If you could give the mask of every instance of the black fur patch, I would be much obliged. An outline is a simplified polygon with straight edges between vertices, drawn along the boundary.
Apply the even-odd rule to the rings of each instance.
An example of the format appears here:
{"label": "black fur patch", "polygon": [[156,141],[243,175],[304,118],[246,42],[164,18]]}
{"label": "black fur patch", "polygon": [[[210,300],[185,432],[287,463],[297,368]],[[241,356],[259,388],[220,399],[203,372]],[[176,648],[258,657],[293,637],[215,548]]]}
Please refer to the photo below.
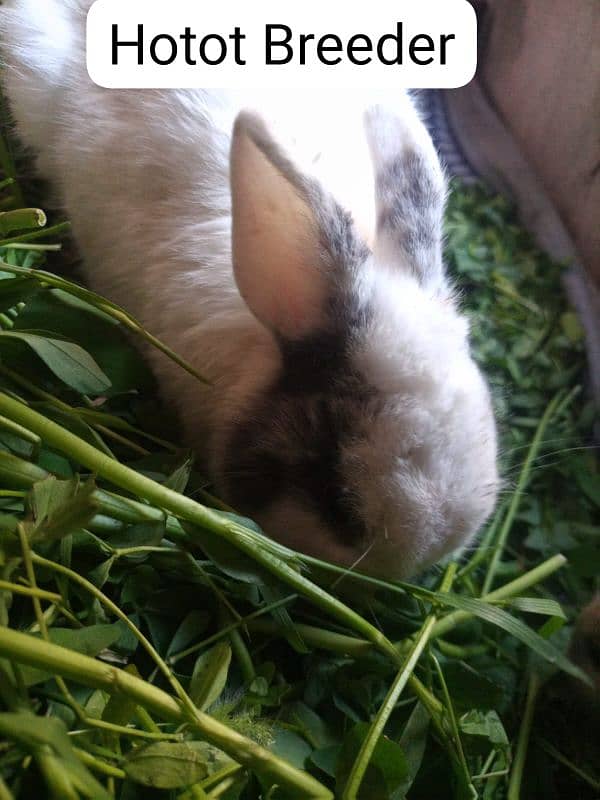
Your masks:
{"label": "black fur patch", "polygon": [[372,392],[352,370],[350,355],[352,343],[369,318],[369,312],[355,310],[336,331],[317,334],[299,342],[281,342],[282,370],[276,382],[264,395],[249,418],[239,424],[229,445],[225,471],[226,494],[233,506],[250,515],[258,515],[280,496],[295,497],[312,509],[346,544],[358,544],[366,537],[366,530],[361,520],[357,499],[345,482],[340,457],[343,444],[359,435],[365,416],[365,409],[372,401]]}
{"label": "black fur patch", "polygon": [[444,195],[430,173],[430,168],[420,153],[408,151],[386,166],[377,177],[377,184],[380,208],[377,223],[377,231],[395,239],[398,247],[408,258],[416,277],[427,280],[436,265],[440,242]]}
{"label": "black fur patch", "polygon": [[289,394],[283,375],[281,380],[265,398],[251,420],[238,426],[230,446],[229,467],[226,471],[227,495],[233,505],[249,515],[258,515],[280,496],[295,497],[310,508],[347,544],[359,543],[365,536],[366,531],[360,517],[355,497],[345,484],[340,465],[340,448],[356,429],[352,419],[356,413],[361,414],[361,399],[355,392],[343,398],[334,399],[333,393],[323,391],[307,394],[299,393],[296,386]]}

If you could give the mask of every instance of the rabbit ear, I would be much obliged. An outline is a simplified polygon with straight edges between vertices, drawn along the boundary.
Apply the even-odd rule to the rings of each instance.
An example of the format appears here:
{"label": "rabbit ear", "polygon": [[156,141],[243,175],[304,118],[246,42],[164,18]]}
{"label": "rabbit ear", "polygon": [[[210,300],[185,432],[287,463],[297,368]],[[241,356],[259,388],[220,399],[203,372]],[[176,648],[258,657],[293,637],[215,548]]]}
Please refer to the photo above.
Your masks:
{"label": "rabbit ear", "polygon": [[305,337],[325,324],[329,263],[330,257],[323,245],[317,209],[319,202],[318,192],[279,150],[259,116],[243,111],[236,120],[231,151],[232,224],[233,261],[235,277],[240,292],[252,312],[261,322],[284,338],[293,340]]}
{"label": "rabbit ear", "polygon": [[374,251],[375,259],[392,267],[406,270],[414,275],[423,286],[442,285],[444,280],[442,261],[442,229],[446,192],[446,182],[433,143],[410,100],[406,97],[396,111],[378,105],[368,111],[364,119],[374,167],[377,223]]}

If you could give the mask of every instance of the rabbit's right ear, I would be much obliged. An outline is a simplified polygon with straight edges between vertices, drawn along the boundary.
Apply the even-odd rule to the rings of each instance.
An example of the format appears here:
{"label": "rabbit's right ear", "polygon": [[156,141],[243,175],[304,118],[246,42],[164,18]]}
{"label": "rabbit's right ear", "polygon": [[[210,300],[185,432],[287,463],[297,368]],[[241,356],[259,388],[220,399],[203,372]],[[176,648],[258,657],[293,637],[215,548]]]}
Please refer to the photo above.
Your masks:
{"label": "rabbit's right ear", "polygon": [[409,100],[399,98],[397,107],[374,106],[366,114],[365,125],[375,173],[376,229],[374,252],[376,259],[394,269],[412,274],[422,286],[441,286],[444,281],[442,258],[442,236],[446,191],[446,181],[430,135]]}
{"label": "rabbit's right ear", "polygon": [[322,243],[321,228],[316,208],[320,199],[311,196],[314,187],[298,173],[294,165],[280,151],[260,117],[250,112],[241,112],[236,121],[231,148],[232,239],[234,274],[240,293],[255,316],[265,325],[282,337],[291,340],[302,339],[326,325],[326,303],[329,285],[330,257]]}

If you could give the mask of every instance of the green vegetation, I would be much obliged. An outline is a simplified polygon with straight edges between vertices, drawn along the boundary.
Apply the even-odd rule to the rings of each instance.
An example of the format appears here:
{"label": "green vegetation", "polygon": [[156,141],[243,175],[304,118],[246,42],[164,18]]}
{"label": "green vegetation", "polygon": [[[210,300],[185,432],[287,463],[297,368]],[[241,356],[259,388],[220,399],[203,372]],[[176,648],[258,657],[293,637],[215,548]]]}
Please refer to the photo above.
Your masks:
{"label": "green vegetation", "polygon": [[471,318],[476,352],[493,385],[501,428],[504,489],[497,513],[473,550],[414,584],[387,584],[318,562],[265,539],[253,523],[223,508],[166,421],[152,378],[125,332],[133,332],[177,359],[122,309],[52,272],[62,267],[57,239],[68,230],[64,223],[46,227],[45,214],[25,206],[7,145],[1,143],[0,160],[0,799],[37,797],[145,799],[328,798],[384,800],[596,797],[600,789],[599,762],[589,747],[577,746],[578,724],[566,738],[563,694],[586,678],[565,654],[572,623],[598,585],[600,476],[590,440],[593,413],[584,396],[582,332],[560,289],[560,267],[539,253],[515,223],[508,204],[477,189],[455,188],[449,208],[447,254]]}

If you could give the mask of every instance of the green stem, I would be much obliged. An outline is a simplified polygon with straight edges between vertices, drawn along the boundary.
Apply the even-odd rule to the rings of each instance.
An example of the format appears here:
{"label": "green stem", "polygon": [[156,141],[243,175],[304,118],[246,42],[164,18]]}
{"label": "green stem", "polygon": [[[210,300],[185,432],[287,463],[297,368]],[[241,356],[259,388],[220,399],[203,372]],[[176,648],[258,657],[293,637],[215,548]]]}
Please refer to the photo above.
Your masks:
{"label": "green stem", "polygon": [[37,588],[30,587],[2,580],[0,580],[0,591],[5,591],[30,597],[36,597],[41,600],[45,600],[51,603],[62,603],[62,598],[59,594],[47,591]]}
{"label": "green stem", "polygon": [[216,800],[221,797],[231,788],[237,783],[239,779],[238,776],[231,776],[221,782],[218,786],[211,790],[207,796],[212,800]]}
{"label": "green stem", "polygon": [[579,778],[593,789],[596,794],[600,795],[600,781],[588,774],[560,752],[548,741],[536,737],[535,742],[553,758],[575,774]]}
{"label": "green stem", "polygon": [[12,711],[29,710],[29,706],[25,699],[18,693],[13,681],[8,672],[2,664],[0,664],[0,698],[7,708]]}
{"label": "green stem", "polygon": [[[65,222],[31,233],[24,234],[0,240],[0,248],[10,244],[32,242],[44,237],[57,236],[69,232],[71,226],[69,222]],[[1,262],[3,270],[11,266]]]}
{"label": "green stem", "polygon": [[99,719],[86,717],[84,713],[81,721],[84,726],[94,728],[112,733],[118,736],[123,736],[134,739],[140,739],[154,741],[174,741],[178,742],[183,739],[183,735],[179,733],[164,733],[160,731],[156,732],[141,730],[135,728],[112,723]]}
{"label": "green stem", "polygon": [[512,495],[506,516],[500,529],[491,562],[482,587],[482,596],[487,595],[491,589],[506,543],[509,534],[523,495],[529,482],[533,463],[537,457],[542,444],[547,427],[555,415],[558,409],[562,410],[565,406],[575,395],[579,391],[579,387],[575,387],[572,391],[565,396],[564,390],[557,393],[547,407],[540,421],[523,464],[515,490]]}
{"label": "green stem", "polygon": [[199,784],[203,789],[208,790],[228,777],[239,772],[241,768],[238,764],[231,764],[214,773],[203,780]]}
{"label": "green stem", "polygon": [[533,721],[536,701],[541,685],[541,681],[537,673],[532,673],[529,680],[525,709],[519,732],[516,752],[510,776],[507,796],[507,800],[520,800],[521,794],[521,786]]}
{"label": "green stem", "polygon": [[[533,586],[543,581],[567,563],[567,559],[562,554],[558,554],[527,573],[482,597],[481,600],[490,603],[496,603],[519,595]],[[432,633],[432,638],[443,637],[461,623],[470,619],[474,616],[471,612],[459,610],[451,613],[437,622]]]}
{"label": "green stem", "polygon": [[58,244],[54,245],[50,244],[44,244],[40,245],[23,243],[18,243],[15,242],[3,245],[6,249],[17,250],[21,250],[29,252],[59,252],[62,248],[62,246]]}
{"label": "green stem", "polygon": [[[427,644],[436,619],[435,615],[431,614],[426,620],[414,642],[404,662],[364,740],[358,755],[354,763],[342,795],[342,800],[356,800],[362,781],[376,746],[407,682],[424,650]],[[439,590],[447,593],[450,589],[456,572],[456,564],[449,565]]]}
{"label": "green stem", "polygon": [[167,663],[172,666],[181,660],[196,652],[206,648],[215,642],[229,635],[232,631],[236,631],[241,627],[245,627],[248,623],[297,599],[297,595],[293,594],[281,599],[261,608],[242,618],[222,628],[216,633],[200,642],[174,654],[167,659]]}
{"label": "green stem", "polygon": [[[247,647],[239,631],[238,627],[233,627],[229,634],[229,640],[232,652],[235,657],[241,672],[245,685],[249,686],[256,677],[256,671],[251,657]],[[220,620],[221,624],[226,625],[231,619],[231,614],[225,606],[221,605],[220,615]],[[242,619],[238,617],[235,621],[243,625]]]}
{"label": "green stem", "polygon": [[123,780],[127,778],[126,774],[123,770],[100,759],[94,756],[88,752],[79,748],[75,747],[74,752],[82,763],[91,769],[104,775]]}
{"label": "green stem", "polygon": [[462,579],[469,575],[494,552],[490,546],[495,537],[508,502],[506,501],[500,504],[491,523],[488,527],[473,556],[462,568],[459,572],[457,578]]}
{"label": "green stem", "polygon": [[164,720],[180,724],[187,724],[198,732],[210,743],[222,750],[239,763],[284,785],[294,792],[296,796],[308,798],[332,798],[332,794],[319,782],[306,773],[298,770],[252,741],[198,710],[184,708],[178,700],[152,685],[121,669],[67,649],[8,628],[0,627],[0,656],[20,664],[31,666],[94,688],[104,690],[111,694],[122,693],[149,709]]}
{"label": "green stem", "polygon": [[0,416],[0,428],[8,431],[16,436],[21,438],[32,445],[33,458],[36,459],[41,445],[41,438],[27,429],[13,422],[13,421]]}
{"label": "green stem", "polygon": [[0,775],[0,800],[14,800],[13,796],[10,790],[3,779]]}
{"label": "green stem", "polygon": [[162,733],[159,727],[145,709],[137,705],[135,715],[140,725],[147,733],[156,734]]}
{"label": "green stem", "polygon": [[446,713],[452,732],[456,749],[455,769],[460,770],[462,778],[465,782],[465,786],[475,800],[479,797],[473,786],[473,781],[468,766],[463,747],[458,724],[451,697],[439,662],[435,655],[431,652],[430,656],[432,661],[441,686],[445,704]]}
{"label": "green stem", "polygon": [[[294,629],[305,642],[313,647],[342,655],[357,657],[363,656],[374,649],[372,643],[364,639],[357,638],[309,625],[298,623],[294,623]],[[281,626],[270,620],[251,620],[247,618],[249,630],[266,634],[281,634]]]}

